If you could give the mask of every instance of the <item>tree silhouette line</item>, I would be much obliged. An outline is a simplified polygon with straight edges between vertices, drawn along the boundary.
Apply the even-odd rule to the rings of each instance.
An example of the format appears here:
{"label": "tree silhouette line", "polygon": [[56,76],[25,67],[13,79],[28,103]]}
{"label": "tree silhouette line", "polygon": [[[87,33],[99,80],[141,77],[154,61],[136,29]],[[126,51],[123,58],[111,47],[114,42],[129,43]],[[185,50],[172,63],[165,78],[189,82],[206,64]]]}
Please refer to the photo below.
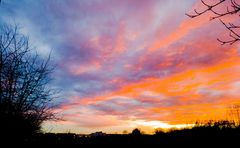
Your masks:
{"label": "tree silhouette line", "polygon": [[36,136],[25,144],[29,145],[48,146],[46,145],[79,147],[80,146],[84,147],[87,146],[92,146],[117,147],[125,147],[129,146],[133,147],[150,146],[169,147],[174,146],[195,147],[222,146],[226,145],[227,147],[236,146],[239,142],[240,130],[240,126],[236,122],[227,120],[222,120],[216,121],[210,120],[205,122],[197,122],[193,127],[189,128],[175,129],[171,129],[167,130],[157,129],[153,135],[145,134],[139,128],[133,129],[131,133],[127,134],[106,134],[98,136],[82,135],[71,133],[60,133],[56,134],[52,133],[40,133]]}

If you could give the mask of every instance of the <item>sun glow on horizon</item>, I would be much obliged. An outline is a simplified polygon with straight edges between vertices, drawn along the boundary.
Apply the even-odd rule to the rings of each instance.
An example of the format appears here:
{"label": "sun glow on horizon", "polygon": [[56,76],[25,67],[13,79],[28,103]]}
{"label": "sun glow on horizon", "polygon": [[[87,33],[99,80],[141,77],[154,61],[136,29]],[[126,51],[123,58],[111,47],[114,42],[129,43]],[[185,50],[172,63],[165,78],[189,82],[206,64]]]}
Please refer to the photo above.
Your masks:
{"label": "sun glow on horizon", "polygon": [[141,127],[142,126],[150,127],[150,128],[155,129],[162,128],[160,129],[164,129],[179,128],[177,129],[186,128],[192,127],[196,124],[178,124],[174,125],[159,121],[149,121],[141,120],[137,120],[132,122]]}

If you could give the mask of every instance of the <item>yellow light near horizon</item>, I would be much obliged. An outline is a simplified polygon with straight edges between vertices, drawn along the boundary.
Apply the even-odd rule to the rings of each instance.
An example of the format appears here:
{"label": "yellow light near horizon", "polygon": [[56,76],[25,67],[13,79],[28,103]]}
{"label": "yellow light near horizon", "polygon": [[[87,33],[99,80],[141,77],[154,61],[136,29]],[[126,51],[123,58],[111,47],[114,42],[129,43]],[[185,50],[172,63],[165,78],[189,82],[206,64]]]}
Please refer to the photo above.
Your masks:
{"label": "yellow light near horizon", "polygon": [[194,124],[174,124],[176,125],[165,123],[167,122],[157,121],[149,121],[141,120],[137,120],[133,122],[136,124],[136,125],[150,127],[155,129],[158,128],[168,129],[173,128],[185,128],[194,126]]}

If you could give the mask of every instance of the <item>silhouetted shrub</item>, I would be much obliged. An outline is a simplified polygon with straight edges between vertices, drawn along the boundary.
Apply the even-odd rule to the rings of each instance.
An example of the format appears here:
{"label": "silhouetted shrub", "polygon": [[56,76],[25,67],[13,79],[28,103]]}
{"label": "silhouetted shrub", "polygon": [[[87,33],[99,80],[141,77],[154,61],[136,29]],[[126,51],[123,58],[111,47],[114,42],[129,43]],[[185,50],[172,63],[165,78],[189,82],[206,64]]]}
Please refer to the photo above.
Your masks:
{"label": "silhouetted shrub", "polygon": [[136,128],[132,131],[132,133],[130,134],[135,135],[141,135],[141,133],[140,129]]}

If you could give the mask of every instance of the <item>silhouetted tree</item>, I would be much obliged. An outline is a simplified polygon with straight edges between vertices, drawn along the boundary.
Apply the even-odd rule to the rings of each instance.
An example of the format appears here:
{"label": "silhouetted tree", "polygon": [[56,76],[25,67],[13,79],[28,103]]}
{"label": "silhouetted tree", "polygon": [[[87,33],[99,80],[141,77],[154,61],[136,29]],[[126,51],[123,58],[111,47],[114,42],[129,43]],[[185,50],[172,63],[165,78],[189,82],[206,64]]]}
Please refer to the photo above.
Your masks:
{"label": "silhouetted tree", "polygon": [[141,135],[141,131],[137,128],[135,128],[132,132],[131,134],[134,135]]}
{"label": "silhouetted tree", "polygon": [[[210,20],[219,19],[220,21],[225,27],[229,32],[229,39],[223,40],[218,38],[217,40],[223,44],[233,44],[236,42],[240,41],[240,25],[238,24],[234,24],[237,22],[232,23],[228,23],[224,22],[221,18],[222,18],[225,16],[231,15],[235,15],[239,17],[240,7],[240,3],[235,0],[219,0],[215,1],[209,0],[201,0],[201,2],[205,7],[205,9],[201,10],[194,9],[194,13],[187,13],[186,15],[192,18],[198,17],[199,16],[208,12],[212,12],[212,17],[211,15]],[[222,8],[224,5],[225,9],[223,10]]]}
{"label": "silhouetted tree", "polygon": [[203,128],[211,128],[215,129],[213,128],[217,129],[215,128],[219,129],[228,128],[233,128],[237,127],[237,126],[236,122],[228,120],[216,120],[218,121],[212,120],[208,120],[204,122],[199,122],[199,121],[195,123],[196,124],[192,127],[195,128],[200,128],[198,127]]}
{"label": "silhouetted tree", "polygon": [[28,38],[23,35],[19,33],[17,28],[9,25],[2,25],[0,28],[0,132],[1,136],[20,136],[17,138],[24,138],[40,131],[40,127],[42,122],[49,119],[53,119],[54,116],[51,110],[50,102],[54,93],[54,91],[47,86],[50,80],[50,74],[53,69],[49,64],[50,56],[45,60],[36,54],[29,46],[29,42]]}
{"label": "silhouetted tree", "polygon": [[165,134],[165,130],[161,128],[157,128],[157,130],[156,128],[154,132],[155,134],[156,135],[160,135]]}

